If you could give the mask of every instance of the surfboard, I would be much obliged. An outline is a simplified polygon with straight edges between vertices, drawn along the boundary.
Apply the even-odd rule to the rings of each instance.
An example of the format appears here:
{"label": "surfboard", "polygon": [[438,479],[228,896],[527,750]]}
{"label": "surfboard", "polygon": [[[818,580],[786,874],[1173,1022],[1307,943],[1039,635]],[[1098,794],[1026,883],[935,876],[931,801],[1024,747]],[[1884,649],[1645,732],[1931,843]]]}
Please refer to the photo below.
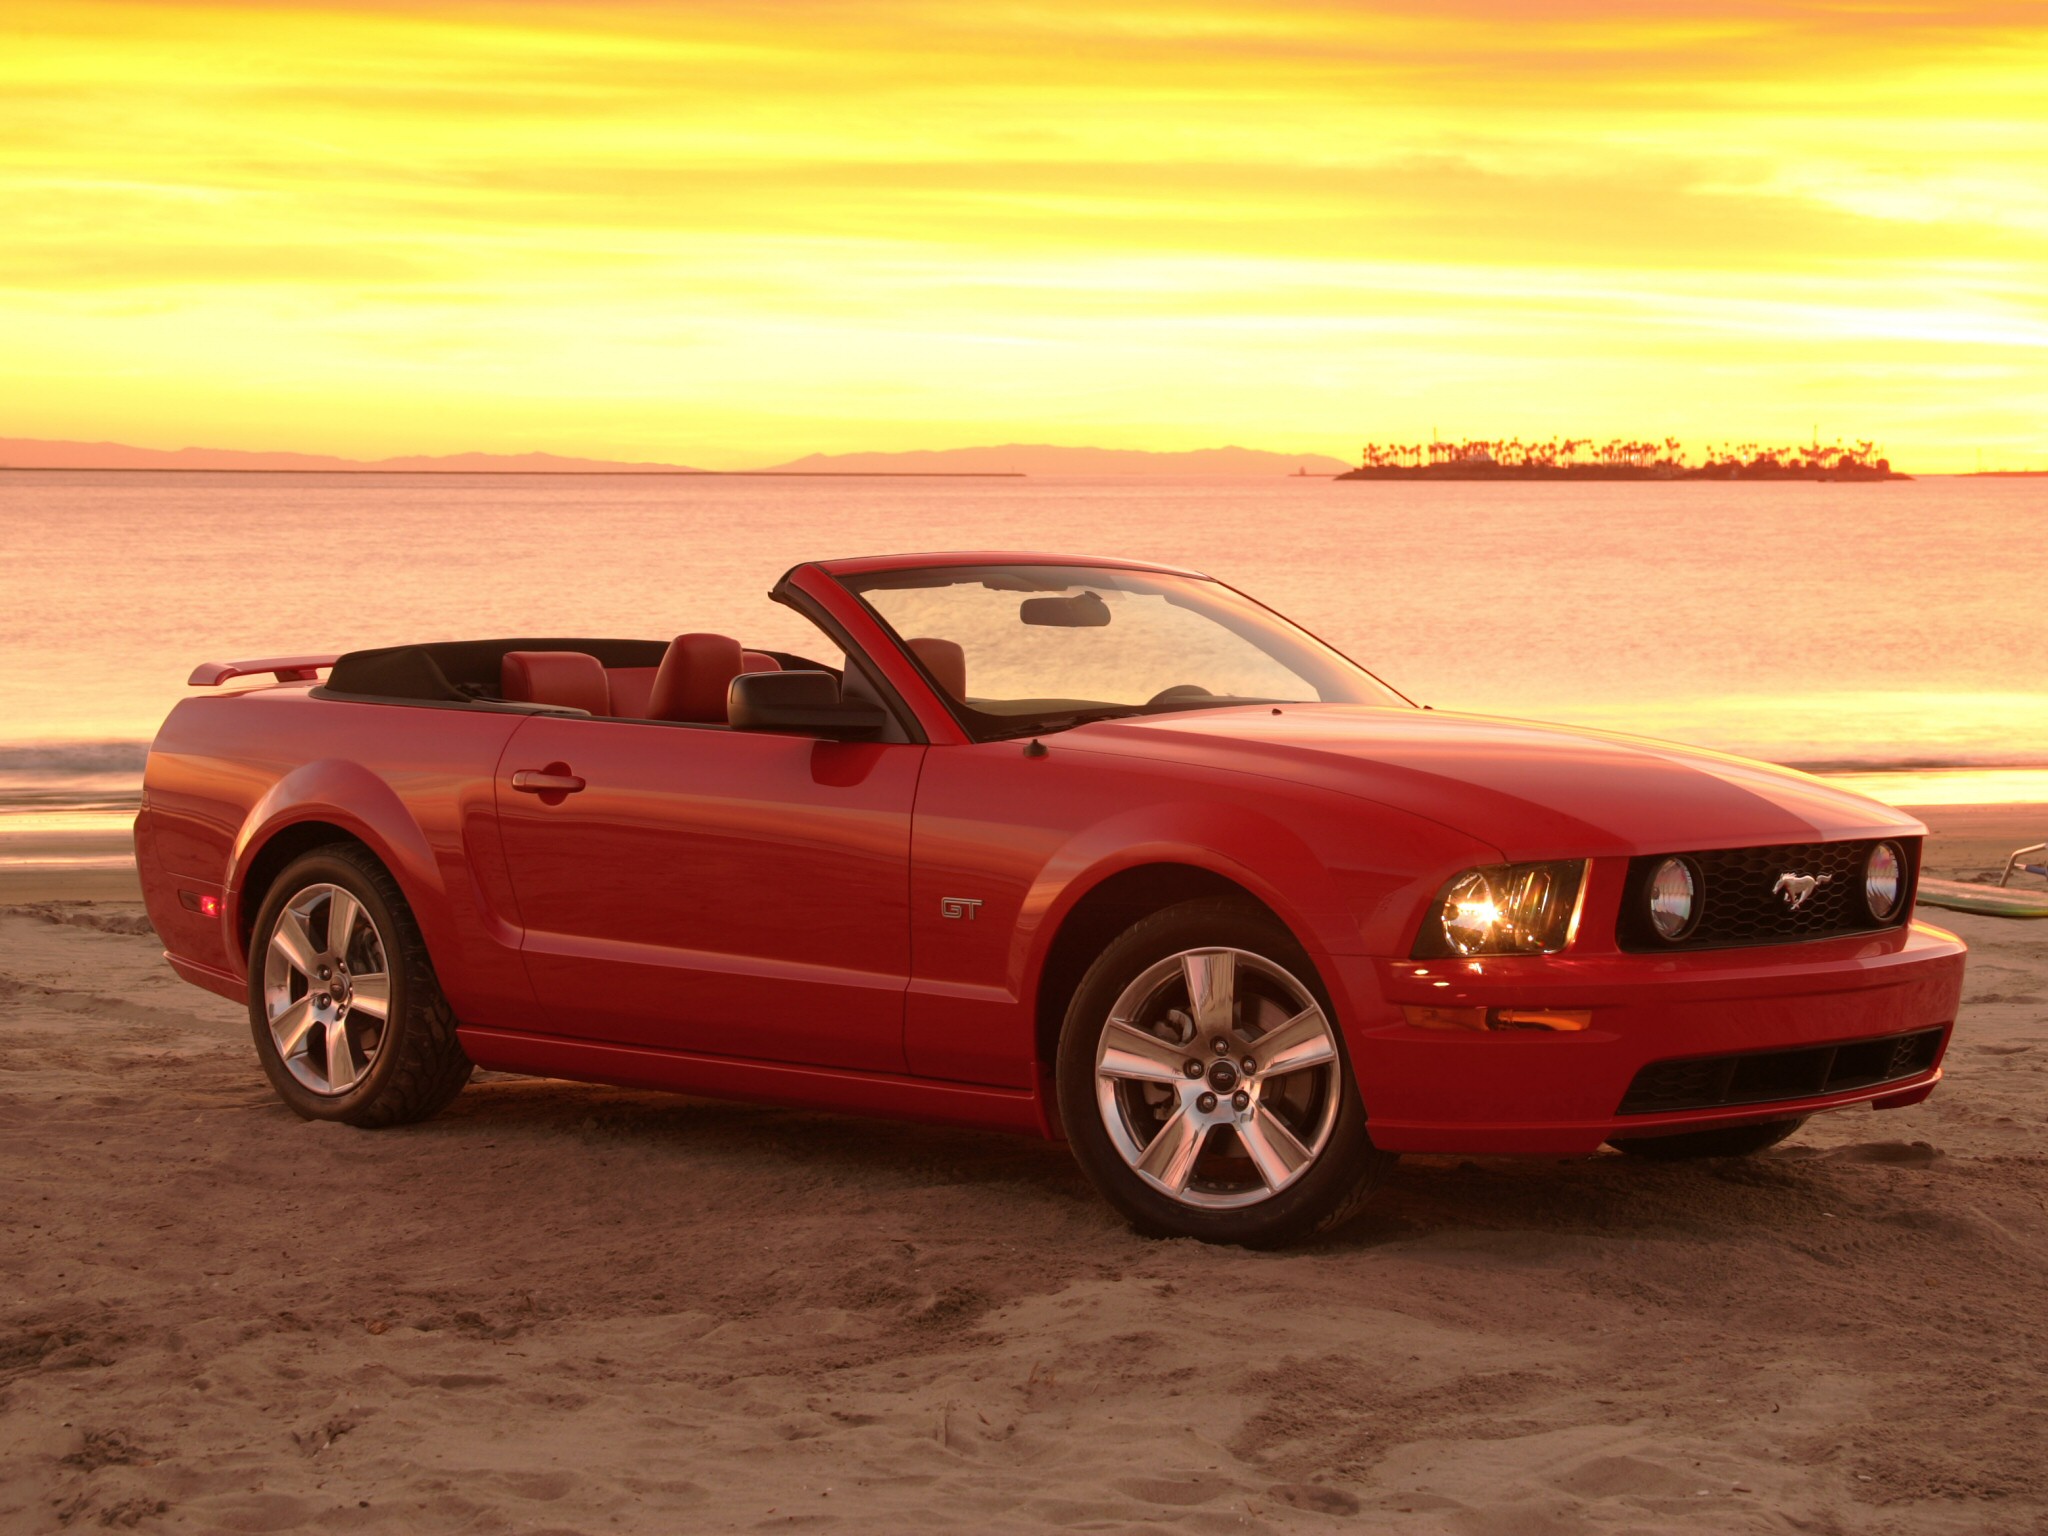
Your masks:
{"label": "surfboard", "polygon": [[1915,904],[2010,918],[2048,918],[2048,889],[2010,887],[1922,878],[1918,886]]}

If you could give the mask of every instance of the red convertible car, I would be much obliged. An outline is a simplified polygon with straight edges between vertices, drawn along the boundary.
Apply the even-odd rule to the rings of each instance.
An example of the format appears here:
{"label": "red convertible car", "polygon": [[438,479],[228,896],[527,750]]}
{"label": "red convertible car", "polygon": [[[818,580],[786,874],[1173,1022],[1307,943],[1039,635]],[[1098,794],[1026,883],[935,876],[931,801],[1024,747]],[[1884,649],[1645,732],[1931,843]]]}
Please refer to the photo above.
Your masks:
{"label": "red convertible car", "polygon": [[179,975],[248,1005],[258,1057],[277,1092],[300,1115],[379,1127],[434,1115],[478,1067],[1062,1136],[1106,1198],[1145,1232],[1271,1245],[1333,1227],[1357,1209],[1401,1152],[1736,1155],[1773,1145],[1818,1110],[1915,1104],[1934,1088],[1960,992],[1965,946],[1911,917],[1923,827],[1879,804],[1758,763],[1634,738],[1420,709],[1326,645],[1218,580],[1134,561],[977,552],[800,564],[771,593],[817,627],[816,656],[748,649],[737,638],[473,640],[203,666],[153,744],[135,841],[150,913]]}

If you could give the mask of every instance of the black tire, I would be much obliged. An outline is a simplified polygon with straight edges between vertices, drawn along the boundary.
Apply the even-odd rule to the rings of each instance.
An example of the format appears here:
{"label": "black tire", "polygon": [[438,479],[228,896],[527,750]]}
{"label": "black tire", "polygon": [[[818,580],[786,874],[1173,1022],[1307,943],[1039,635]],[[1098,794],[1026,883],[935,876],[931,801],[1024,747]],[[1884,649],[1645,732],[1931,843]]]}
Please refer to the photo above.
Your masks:
{"label": "black tire", "polygon": [[1626,1154],[1652,1161],[1676,1162],[1703,1158],[1751,1156],[1783,1141],[1804,1126],[1806,1116],[1661,1136],[1610,1138],[1609,1145]]}
{"label": "black tire", "polygon": [[[420,1122],[441,1111],[465,1086],[474,1068],[456,1036],[456,1020],[440,988],[414,916],[394,879],[374,857],[358,844],[337,843],[304,854],[280,874],[263,901],[251,932],[248,1011],[259,1060],[277,1095],[301,1117],[373,1128]],[[318,1091],[298,1074],[317,1079],[329,1071],[294,1052],[299,1071],[288,1065],[272,1029],[265,967],[285,907],[321,887],[337,887],[353,896],[381,951],[388,991],[382,1023],[356,1007],[336,1026],[352,1032],[357,1054],[350,1057],[351,1085],[338,1092]],[[303,1047],[324,1062],[332,1045],[326,1026],[314,1025],[321,1042]],[[283,972],[291,994],[300,981]],[[340,1048],[349,1051],[349,1034]]]}
{"label": "black tire", "polygon": [[[1056,1067],[1057,1098],[1065,1133],[1080,1165],[1100,1193],[1142,1234],[1257,1247],[1278,1247],[1333,1230],[1356,1215],[1398,1159],[1373,1147],[1336,1014],[1312,963],[1293,936],[1266,910],[1247,901],[1213,898],[1179,904],[1144,918],[1111,942],[1087,971],[1070,1002],[1061,1032]],[[1237,1196],[1253,1202],[1221,1210],[1191,1205],[1141,1176],[1114,1138],[1098,1095],[1097,1059],[1117,1001],[1171,957],[1208,949],[1239,951],[1280,970],[1320,1007],[1335,1047],[1334,1074],[1319,1070],[1307,1090],[1316,1126],[1328,1126],[1319,1150],[1277,1189],[1267,1180]],[[1221,1060],[1258,1049],[1259,1035],[1244,1033],[1257,1010],[1275,1006],[1252,992],[1250,984],[1280,985],[1264,972],[1248,972],[1247,996],[1231,995],[1239,1041]],[[1182,1092],[1179,1085],[1132,1085],[1155,1096],[1161,1136]],[[1250,1149],[1233,1127],[1220,1142],[1224,1164],[1256,1170]],[[1189,1016],[1189,1045],[1154,1036],[1168,1055],[1202,1045]],[[1263,1094],[1282,1092],[1278,1079],[1244,1079]],[[1263,1096],[1238,1123],[1246,1123],[1267,1109]],[[1195,1138],[1205,1160],[1217,1142]],[[1208,1076],[1187,1085],[1190,1092],[1210,1083]],[[1294,1072],[1299,1094],[1307,1069]],[[1276,1096],[1274,1113],[1286,1113]]]}

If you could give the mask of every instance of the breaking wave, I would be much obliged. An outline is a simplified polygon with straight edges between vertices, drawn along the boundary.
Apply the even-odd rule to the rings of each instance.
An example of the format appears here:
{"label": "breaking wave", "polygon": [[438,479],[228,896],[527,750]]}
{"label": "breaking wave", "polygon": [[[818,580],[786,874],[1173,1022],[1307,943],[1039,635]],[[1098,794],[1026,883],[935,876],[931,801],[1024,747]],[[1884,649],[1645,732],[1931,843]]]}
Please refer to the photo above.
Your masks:
{"label": "breaking wave", "polygon": [[65,741],[0,744],[0,773],[31,775],[53,779],[127,773],[139,777],[145,765],[150,743],[137,740]]}

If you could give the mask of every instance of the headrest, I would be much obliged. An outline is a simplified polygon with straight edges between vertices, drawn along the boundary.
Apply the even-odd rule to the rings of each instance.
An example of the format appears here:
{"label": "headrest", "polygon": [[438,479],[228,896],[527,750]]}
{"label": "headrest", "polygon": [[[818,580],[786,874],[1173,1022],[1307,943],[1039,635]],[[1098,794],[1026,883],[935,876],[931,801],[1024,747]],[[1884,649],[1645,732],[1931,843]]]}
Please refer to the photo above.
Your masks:
{"label": "headrest", "polygon": [[739,642],[727,636],[705,633],[679,634],[670,644],[657,672],[647,708],[648,718],[688,723],[724,723],[726,719],[726,694],[732,679],[746,669],[744,652]]}
{"label": "headrest", "polygon": [[749,650],[743,652],[743,671],[747,673],[774,671],[782,670],[781,664],[772,656],[764,653]]}
{"label": "headrest", "polygon": [[959,643],[944,639],[927,637],[910,639],[907,644],[942,689],[956,701],[964,701],[966,694],[966,667],[964,649]]}
{"label": "headrest", "polygon": [[605,671],[597,657],[584,653],[561,651],[511,651],[502,656],[500,696],[509,701],[530,702],[584,710],[593,715],[610,715],[609,687]]}

